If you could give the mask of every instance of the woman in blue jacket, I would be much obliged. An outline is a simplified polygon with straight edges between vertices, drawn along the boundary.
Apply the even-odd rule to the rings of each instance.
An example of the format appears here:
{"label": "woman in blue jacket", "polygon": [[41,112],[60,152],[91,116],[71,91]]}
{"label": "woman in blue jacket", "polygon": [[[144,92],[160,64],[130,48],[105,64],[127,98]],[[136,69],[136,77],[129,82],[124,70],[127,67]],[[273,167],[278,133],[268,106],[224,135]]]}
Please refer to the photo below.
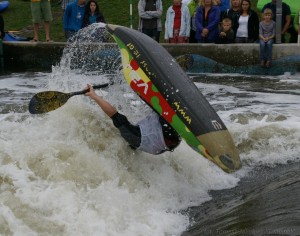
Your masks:
{"label": "woman in blue jacket", "polygon": [[196,17],[196,33],[195,37],[199,44],[200,43],[214,43],[218,36],[219,31],[218,27],[220,22],[220,10],[215,1],[213,0],[201,0],[200,5],[197,10]]}

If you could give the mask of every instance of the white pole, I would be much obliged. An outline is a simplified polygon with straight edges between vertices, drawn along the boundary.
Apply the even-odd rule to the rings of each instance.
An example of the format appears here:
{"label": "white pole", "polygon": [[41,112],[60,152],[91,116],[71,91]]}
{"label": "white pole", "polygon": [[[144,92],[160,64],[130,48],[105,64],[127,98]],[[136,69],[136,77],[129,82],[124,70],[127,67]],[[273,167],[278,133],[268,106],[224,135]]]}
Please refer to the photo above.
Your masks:
{"label": "white pole", "polygon": [[133,22],[132,9],[132,0],[128,1],[130,2],[130,27],[132,30],[133,26]]}
{"label": "white pole", "polygon": [[298,44],[300,44],[300,12],[299,10],[299,16],[298,14],[299,18],[298,24],[299,22],[298,29]]}

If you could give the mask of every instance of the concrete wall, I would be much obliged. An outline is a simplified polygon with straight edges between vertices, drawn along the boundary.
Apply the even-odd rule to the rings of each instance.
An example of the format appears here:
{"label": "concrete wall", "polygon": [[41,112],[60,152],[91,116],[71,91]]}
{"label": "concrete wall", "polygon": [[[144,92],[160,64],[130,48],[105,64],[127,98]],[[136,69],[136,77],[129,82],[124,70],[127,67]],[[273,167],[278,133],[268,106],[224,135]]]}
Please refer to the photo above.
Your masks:
{"label": "concrete wall", "polygon": [[[259,50],[259,44],[193,44],[177,45],[165,44],[164,47],[169,51],[172,56],[177,56],[185,54],[198,54],[214,60],[220,63],[235,66],[247,65],[251,65],[259,63],[260,59],[259,58],[260,53]],[[293,55],[300,55],[300,45],[296,44],[275,44],[273,48],[273,58],[274,60],[278,59],[282,57]]]}
{"label": "concrete wall", "polygon": [[[5,70],[10,71],[22,71],[26,70],[41,71],[50,71],[52,66],[60,63],[61,56],[63,55],[63,51],[67,43],[42,43],[20,42],[3,42],[4,66]],[[259,44],[229,44],[225,45],[217,44],[184,44],[178,45],[166,44],[162,44],[170,53],[174,57],[186,54],[197,54],[211,59],[222,64],[234,66],[246,66],[255,64],[259,64]],[[273,56],[274,60],[284,57],[295,55],[300,57],[300,44],[279,44],[273,46]],[[101,48],[106,47],[114,50],[118,50],[117,44],[98,44]],[[93,50],[95,50],[95,44],[92,44]]]}

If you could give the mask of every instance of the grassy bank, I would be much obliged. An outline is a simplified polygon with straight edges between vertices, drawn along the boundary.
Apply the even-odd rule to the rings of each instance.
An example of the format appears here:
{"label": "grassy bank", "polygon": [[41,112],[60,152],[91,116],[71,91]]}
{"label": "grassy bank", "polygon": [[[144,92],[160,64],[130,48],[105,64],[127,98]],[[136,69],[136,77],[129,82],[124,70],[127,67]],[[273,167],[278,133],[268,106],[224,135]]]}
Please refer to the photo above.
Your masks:
{"label": "grassy bank", "polygon": [[[21,31],[22,35],[33,38],[32,16],[31,18],[30,0],[10,0],[10,4],[9,8],[5,10],[2,14],[5,22],[5,31]],[[108,23],[121,25],[130,27],[129,6],[129,0],[98,0],[101,9]],[[50,3],[52,7],[53,21],[51,24],[51,36],[54,41],[65,41],[62,23],[63,12],[60,6],[59,0],[54,0]],[[136,29],[138,25],[138,14],[137,10],[138,0],[132,0],[133,8],[133,27]],[[163,21],[164,21],[167,8],[173,3],[173,0],[163,0],[163,10],[164,8]],[[40,36],[40,41],[45,41],[45,36],[44,32],[43,27],[41,27]],[[256,6],[257,0],[252,0],[253,6]]]}

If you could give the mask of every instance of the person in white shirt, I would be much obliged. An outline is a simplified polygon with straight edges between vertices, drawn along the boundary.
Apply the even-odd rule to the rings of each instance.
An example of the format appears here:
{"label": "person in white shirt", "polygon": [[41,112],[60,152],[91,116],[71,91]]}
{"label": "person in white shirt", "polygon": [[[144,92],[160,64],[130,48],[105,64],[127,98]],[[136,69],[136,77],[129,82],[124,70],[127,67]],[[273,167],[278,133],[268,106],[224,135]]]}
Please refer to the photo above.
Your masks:
{"label": "person in white shirt", "polygon": [[259,37],[259,19],[257,13],[251,9],[251,1],[249,0],[242,0],[241,3],[241,12],[238,20],[238,24],[235,41],[237,43],[253,43],[257,41]]}

